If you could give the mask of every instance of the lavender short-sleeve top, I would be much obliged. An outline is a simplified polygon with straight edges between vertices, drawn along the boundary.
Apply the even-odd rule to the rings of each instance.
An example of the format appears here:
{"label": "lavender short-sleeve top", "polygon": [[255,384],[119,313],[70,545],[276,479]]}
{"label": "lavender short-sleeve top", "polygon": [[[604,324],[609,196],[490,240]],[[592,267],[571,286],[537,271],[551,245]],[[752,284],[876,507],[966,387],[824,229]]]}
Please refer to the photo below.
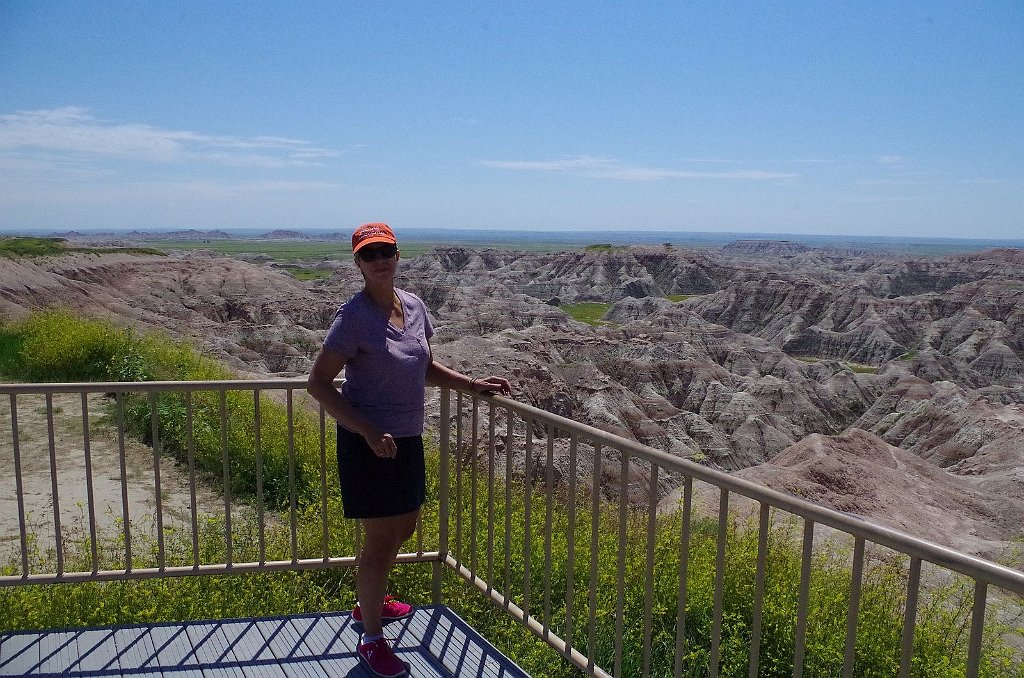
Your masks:
{"label": "lavender short-sleeve top", "polygon": [[419,436],[423,431],[425,378],[430,362],[428,339],[434,334],[425,304],[415,295],[400,289],[395,289],[404,313],[404,329],[396,328],[373,304],[362,290],[339,309],[324,341],[324,346],[349,357],[344,369],[345,381],[341,389],[342,396],[366,418],[394,437]]}

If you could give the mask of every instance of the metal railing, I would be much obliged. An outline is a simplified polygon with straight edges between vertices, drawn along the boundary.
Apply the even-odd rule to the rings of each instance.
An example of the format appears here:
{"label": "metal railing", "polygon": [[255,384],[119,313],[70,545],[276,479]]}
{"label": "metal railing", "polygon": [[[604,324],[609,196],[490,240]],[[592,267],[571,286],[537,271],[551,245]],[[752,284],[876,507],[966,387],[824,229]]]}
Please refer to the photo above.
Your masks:
{"label": "metal railing", "polygon": [[[355,566],[356,554],[331,554],[331,533],[347,529],[358,531],[358,525],[329,523],[328,503],[336,485],[327,480],[333,468],[327,457],[329,435],[324,411],[312,421],[316,459],[300,459],[296,450],[297,398],[305,399],[305,379],[253,381],[27,384],[0,385],[0,396],[8,396],[3,445],[7,449],[0,462],[17,498],[17,539],[19,574],[0,576],[0,585],[96,581]],[[114,478],[106,478],[107,492],[98,492],[95,449],[97,445],[94,398],[111,399],[99,427],[110,429],[101,438],[116,441],[111,452],[117,459]],[[47,487],[28,492],[25,459],[26,436],[23,400],[34,399],[30,407],[44,416],[36,425],[34,451],[49,455],[35,481]],[[175,545],[189,550],[188,563],[169,556],[167,500],[176,493],[187,493],[186,515],[178,515],[174,526],[188,532],[186,543]],[[88,562],[76,569],[68,568],[69,518],[77,518],[89,552]],[[60,447],[61,431],[54,412],[75,405],[81,409],[71,451]],[[237,559],[238,516],[245,515],[256,531],[257,547],[249,560]],[[216,562],[202,562],[200,542],[211,517],[224,535]],[[310,502],[299,503],[303,483],[313,486],[305,492],[316,496],[317,548],[300,547],[300,532],[309,530]],[[100,532],[114,530],[124,549],[116,566],[102,560],[99,550]],[[272,520],[285,523],[285,548],[267,557],[268,523]],[[132,431],[147,440],[145,466],[130,468]],[[424,550],[420,532],[416,552],[400,554],[399,562],[437,562],[440,553]],[[252,454],[234,458],[228,436],[243,429]],[[238,498],[233,475],[242,464],[252,475],[251,489]],[[267,408],[274,410],[279,420],[276,440],[268,441]],[[173,424],[177,462],[188,469],[180,472],[166,454]],[[36,509],[49,515],[34,520],[26,496],[41,496],[44,501]],[[199,496],[205,486],[219,493],[216,507],[208,500],[204,511]],[[298,475],[312,464],[318,476],[300,484]],[[63,494],[78,485],[78,501],[62,501]],[[63,456],[81,460],[81,465],[65,470]],[[200,450],[205,433],[207,448],[212,441],[217,459],[211,459],[210,450]],[[34,569],[31,555],[40,552],[48,556]],[[135,544],[145,538],[147,555],[141,555]],[[153,481],[146,487],[138,487],[140,474]],[[177,470],[176,484],[170,488],[168,473]],[[250,415],[238,423],[239,410]],[[276,468],[277,476],[268,478],[269,468]],[[205,453],[206,468],[196,458]],[[216,428],[211,442],[210,419]]]}
{"label": "metal railing", "polygon": [[[821,559],[839,560],[848,578],[842,676],[854,676],[867,563],[876,551],[887,550],[906,561],[903,623],[897,648],[899,676],[910,676],[919,603],[933,581],[963,576],[973,589],[965,675],[978,676],[991,588],[1016,604],[1024,592],[1024,574],[737,478],[513,400],[440,389],[437,533],[425,533],[422,522],[399,563],[433,563],[433,602],[441,602],[445,571],[455,573],[587,674],[598,676],[650,675],[693,671],[717,677],[723,665],[728,592],[736,584],[733,560],[741,514],[751,516],[750,536],[756,543],[744,621],[745,656],[750,677],[760,675],[770,585],[775,537],[796,523],[799,578],[792,610],[792,675],[804,675],[810,629],[812,581]],[[359,528],[338,518],[330,427],[322,409],[304,395],[305,380],[294,380],[1,385],[10,405],[0,417],[0,493],[15,495],[17,525],[8,520],[1,586],[357,566]],[[709,570],[695,555],[698,542],[712,544]],[[852,539],[852,552],[837,557],[830,545]],[[709,596],[710,612],[699,619],[695,600]],[[118,549],[100,548],[104,534],[116,534]],[[695,651],[694,628],[708,641]],[[337,553],[340,544],[354,545],[349,553]]]}
{"label": "metal railing", "polygon": [[[442,395],[440,433],[443,460],[450,459],[472,476],[468,492],[477,493],[477,475],[483,476],[487,500],[482,507],[477,497],[442,497],[442,503],[451,503],[456,535],[441,538],[448,546],[446,563],[582,670],[599,676],[650,675],[655,648],[652,633],[657,581],[678,580],[675,604],[656,613],[674,617],[672,675],[683,675],[690,593],[690,546],[701,510],[694,484],[703,483],[718,490],[718,507],[705,510],[715,534],[710,646],[705,659],[707,675],[717,676],[720,668],[728,547],[736,516],[730,512],[730,496],[738,497],[756,509],[757,552],[749,620],[748,676],[759,676],[770,538],[781,522],[772,512],[793,516],[799,529],[799,577],[792,644],[792,676],[803,676],[808,636],[809,598],[816,551],[843,535],[854,542],[848,560],[849,586],[841,676],[854,676],[861,599],[868,553],[884,547],[907,559],[902,630],[898,649],[898,676],[910,676],[919,604],[923,586],[922,565],[935,565],[931,583],[962,575],[974,589],[965,674],[978,676],[990,587],[1002,590],[1018,610],[1024,591],[1024,573],[886,528],[849,514],[838,512],[508,399],[469,397],[458,393],[452,416],[449,396]],[[504,542],[505,591],[495,588],[493,502],[496,494],[504,499],[505,533],[511,532],[509,498],[519,490],[513,485],[525,485],[519,514],[524,523],[521,547],[524,580],[516,597],[509,594],[508,541]],[[612,539],[615,594],[610,662],[596,666],[596,601],[603,585],[597,554],[604,539]],[[558,541],[566,547],[564,571],[576,572],[580,547],[587,550],[587,593],[576,595],[573,576],[567,577],[564,600],[558,601],[559,618],[551,616],[552,508],[556,503],[567,515]],[[638,617],[641,629],[639,663],[624,667],[627,581],[630,572],[638,572],[644,591]],[[669,559],[676,572],[654,572],[660,515],[669,510],[679,511],[678,557]],[[590,544],[576,544],[579,506],[590,513]],[[533,534],[532,502],[544,502],[543,534]],[[573,606],[578,599],[587,607],[586,629],[576,629]],[[643,568],[626,568],[626,554],[639,541]],[[681,501],[666,508],[664,478],[670,487],[682,485]],[[497,457],[504,456],[503,487],[495,487]],[[487,526],[482,564],[478,544],[478,523]],[[616,510],[601,512],[610,485]],[[531,549],[543,538],[543,557],[531,558]],[[822,540],[814,527],[825,528],[833,535]],[[553,478],[557,467],[566,470],[562,483]],[[532,559],[545,569],[542,574],[531,572]],[[496,456],[495,445],[501,442],[508,453]],[[543,582],[542,593],[532,583],[535,575]],[[466,483],[455,480],[456,491],[465,491]],[[454,449],[451,444],[450,425],[455,424]],[[586,487],[579,486],[581,475],[590,478]],[[470,529],[461,528],[467,512]],[[539,592],[544,600],[539,604],[532,596]],[[487,408],[481,425],[481,407]]]}

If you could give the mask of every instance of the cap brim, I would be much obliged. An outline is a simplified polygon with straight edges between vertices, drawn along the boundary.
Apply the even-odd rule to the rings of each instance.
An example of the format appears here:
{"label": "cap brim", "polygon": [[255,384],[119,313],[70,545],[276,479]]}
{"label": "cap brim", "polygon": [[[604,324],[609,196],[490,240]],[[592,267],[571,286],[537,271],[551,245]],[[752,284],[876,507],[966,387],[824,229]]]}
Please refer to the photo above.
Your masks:
{"label": "cap brim", "polygon": [[380,243],[387,244],[393,244],[397,246],[397,242],[395,239],[384,236],[373,236],[362,241],[352,250],[353,254],[357,253],[361,249],[367,245]]}

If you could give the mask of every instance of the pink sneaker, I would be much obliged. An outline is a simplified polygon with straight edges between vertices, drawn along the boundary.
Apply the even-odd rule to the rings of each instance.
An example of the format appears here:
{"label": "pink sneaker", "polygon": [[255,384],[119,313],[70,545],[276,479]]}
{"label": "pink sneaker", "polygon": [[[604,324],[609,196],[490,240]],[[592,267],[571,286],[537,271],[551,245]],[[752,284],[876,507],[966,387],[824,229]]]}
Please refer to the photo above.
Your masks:
{"label": "pink sneaker", "polygon": [[[413,606],[406,603],[402,602],[391,596],[387,595],[384,600],[382,607],[381,620],[384,624],[408,618],[413,614]],[[352,616],[355,621],[360,623],[363,621],[359,604],[357,603],[352,612]]]}
{"label": "pink sneaker", "polygon": [[358,645],[357,652],[361,663],[367,668],[371,675],[381,678],[398,678],[408,675],[405,664],[399,660],[392,650],[386,638],[379,638],[375,641]]}

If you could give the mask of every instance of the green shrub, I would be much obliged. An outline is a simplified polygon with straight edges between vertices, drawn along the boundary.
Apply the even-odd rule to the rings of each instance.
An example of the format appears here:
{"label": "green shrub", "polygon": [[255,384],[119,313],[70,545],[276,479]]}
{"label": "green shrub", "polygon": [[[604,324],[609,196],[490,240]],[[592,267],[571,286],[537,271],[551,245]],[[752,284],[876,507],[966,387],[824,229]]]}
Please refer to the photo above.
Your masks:
{"label": "green shrub", "polygon": [[52,308],[33,313],[22,321],[0,327],[0,370],[6,377],[30,382],[133,381],[230,378],[231,374],[217,363],[198,354],[189,346],[155,334],[139,335],[129,328],[122,328],[104,320],[80,317],[65,309]]}
{"label": "green shrub", "polygon": [[12,376],[18,371],[20,364],[20,353],[23,342],[23,338],[20,332],[6,326],[0,326],[0,375]]}
{"label": "green shrub", "polygon": [[104,380],[109,378],[111,363],[120,359],[130,352],[133,342],[131,330],[117,328],[108,322],[76,318],[68,311],[56,309],[35,313],[15,327],[20,339],[16,377],[39,382]]}
{"label": "green shrub", "polygon": [[57,255],[65,253],[64,240],[57,238],[44,238],[15,236],[13,237],[0,237],[0,256],[13,257]]}

